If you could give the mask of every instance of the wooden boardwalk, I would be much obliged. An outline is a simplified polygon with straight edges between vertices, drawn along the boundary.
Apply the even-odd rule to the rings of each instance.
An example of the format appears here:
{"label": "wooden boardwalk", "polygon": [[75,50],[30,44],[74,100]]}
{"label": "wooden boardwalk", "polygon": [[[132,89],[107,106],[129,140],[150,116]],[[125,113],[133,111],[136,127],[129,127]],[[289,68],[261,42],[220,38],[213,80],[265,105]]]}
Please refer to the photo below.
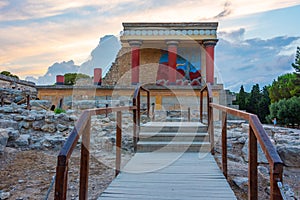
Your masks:
{"label": "wooden boardwalk", "polygon": [[210,153],[163,153],[152,152],[148,153],[136,153],[134,157],[129,161],[122,171],[102,194],[97,200],[105,200],[120,199],[133,200],[137,199],[142,200],[158,199],[163,200],[181,200],[185,199],[190,200],[194,200],[205,199],[209,200],[214,199],[236,199],[234,194],[222,173],[216,163],[213,157]]}

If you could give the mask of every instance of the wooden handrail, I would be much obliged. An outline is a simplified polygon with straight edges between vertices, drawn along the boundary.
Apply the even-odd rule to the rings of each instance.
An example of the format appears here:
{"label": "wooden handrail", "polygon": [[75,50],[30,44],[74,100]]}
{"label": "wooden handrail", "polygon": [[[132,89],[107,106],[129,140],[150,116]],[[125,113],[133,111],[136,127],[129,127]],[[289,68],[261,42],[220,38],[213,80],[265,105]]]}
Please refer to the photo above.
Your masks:
{"label": "wooden handrail", "polygon": [[82,200],[88,199],[88,185],[89,163],[90,134],[91,124],[91,116],[105,114],[115,112],[117,113],[116,138],[116,168],[115,175],[117,176],[120,171],[121,161],[121,157],[122,119],[122,111],[133,111],[133,133],[135,149],[136,151],[136,140],[134,140],[138,138],[138,132],[140,124],[140,94],[141,90],[146,91],[147,93],[147,111],[149,117],[150,105],[150,91],[140,86],[139,86],[134,90],[133,105],[131,106],[115,107],[111,107],[92,109],[84,110],[75,124],[75,127],[74,127],[57,157],[56,177],[55,186],[55,191],[54,198],[57,200],[65,200],[67,196],[68,180],[68,168],[69,160],[71,156],[73,151],[77,145],[79,138],[82,137],[81,147],[80,176],[79,195],[79,199]]}
{"label": "wooden handrail", "polygon": [[[142,86],[140,85],[138,85],[135,90],[133,96],[133,106],[136,106],[137,108],[137,109],[133,111],[134,125],[133,136],[134,150],[136,153],[137,147],[137,143],[139,140],[140,124],[141,106],[141,91],[145,91],[147,94],[147,116],[149,119],[150,113],[150,91]],[[136,122],[135,120],[136,118]]]}
{"label": "wooden handrail", "polygon": [[[257,140],[260,145],[269,163],[270,169],[270,199],[273,200],[282,199],[280,189],[278,186],[278,182],[282,182],[283,167],[283,163],[278,154],[275,148],[271,142],[260,121],[256,115],[221,105],[212,102],[212,92],[210,84],[208,84],[202,88],[200,92],[200,119],[203,123],[203,93],[206,92],[207,96],[208,124],[208,128],[211,137],[215,137],[212,135],[213,129],[213,113],[212,108],[216,109],[222,112],[222,168],[224,176],[227,177],[227,115],[230,114],[244,119],[249,121],[249,145],[248,149],[249,155],[248,180],[248,199],[258,199],[258,187],[257,183],[258,179],[257,174]],[[214,152],[212,146],[212,153]],[[211,143],[214,140],[210,140]]]}

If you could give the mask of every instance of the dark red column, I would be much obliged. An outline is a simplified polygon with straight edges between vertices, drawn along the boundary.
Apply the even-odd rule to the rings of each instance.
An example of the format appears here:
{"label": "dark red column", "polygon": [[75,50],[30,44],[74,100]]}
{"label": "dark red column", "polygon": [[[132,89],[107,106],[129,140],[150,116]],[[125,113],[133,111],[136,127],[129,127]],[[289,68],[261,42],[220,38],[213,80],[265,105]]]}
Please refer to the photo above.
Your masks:
{"label": "dark red column", "polygon": [[64,76],[62,75],[57,75],[56,78],[56,85],[64,85]]}
{"label": "dark red column", "polygon": [[176,81],[177,73],[176,69],[177,61],[177,52],[178,42],[176,41],[167,41],[168,49],[168,61],[169,71],[168,75],[169,85],[176,85]]}
{"label": "dark red column", "polygon": [[214,84],[214,48],[217,42],[217,40],[210,40],[208,41],[204,41],[203,43],[205,47],[206,53],[206,83],[209,83]]}
{"label": "dark red column", "polygon": [[129,43],[131,47],[131,80],[131,84],[134,85],[138,84],[139,82],[139,74],[140,56],[140,47],[142,43],[141,41],[129,41]]}
{"label": "dark red column", "polygon": [[94,68],[94,85],[101,85],[102,83],[102,69],[100,68]]}

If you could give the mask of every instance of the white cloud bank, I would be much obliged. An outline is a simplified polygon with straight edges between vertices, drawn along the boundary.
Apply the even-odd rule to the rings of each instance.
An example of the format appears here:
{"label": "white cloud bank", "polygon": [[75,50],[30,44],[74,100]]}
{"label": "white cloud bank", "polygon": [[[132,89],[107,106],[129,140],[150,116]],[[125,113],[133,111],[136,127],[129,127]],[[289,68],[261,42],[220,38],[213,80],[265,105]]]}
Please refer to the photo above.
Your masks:
{"label": "white cloud bank", "polygon": [[57,62],[49,67],[47,71],[44,75],[37,78],[30,76],[26,77],[26,80],[34,82],[40,85],[53,85],[56,81],[56,75],[63,75],[67,73],[81,73],[86,74],[93,77],[93,68],[102,68],[104,73],[110,67],[115,60],[118,52],[121,47],[121,45],[117,37],[112,35],[108,35],[101,38],[99,43],[97,47],[91,52],[89,60],[80,65],[75,65],[73,59],[67,62],[65,61],[58,63]]}
{"label": "white cloud bank", "polygon": [[221,75],[226,88],[234,91],[238,91],[241,85],[244,85],[247,90],[251,89],[252,85],[258,83],[262,86],[270,84],[280,75],[294,71],[291,65],[294,61],[294,57],[296,50],[296,46],[294,46],[294,52],[286,51],[282,53],[285,49],[291,50],[291,45],[295,45],[295,42],[300,41],[300,37],[293,37],[281,36],[268,39],[262,39],[258,38],[250,39],[244,39],[245,29],[241,29],[231,32],[223,32],[219,33],[219,41],[216,47],[216,65]]}

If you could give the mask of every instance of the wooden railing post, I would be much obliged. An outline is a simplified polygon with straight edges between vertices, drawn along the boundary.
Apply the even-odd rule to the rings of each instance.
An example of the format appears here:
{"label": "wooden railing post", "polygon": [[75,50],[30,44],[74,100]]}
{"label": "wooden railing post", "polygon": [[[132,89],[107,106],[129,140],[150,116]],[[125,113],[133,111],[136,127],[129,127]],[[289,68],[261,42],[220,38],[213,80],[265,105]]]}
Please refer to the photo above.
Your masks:
{"label": "wooden railing post", "polygon": [[63,107],[63,99],[62,97],[59,101],[59,103],[58,108],[62,109]]}
{"label": "wooden railing post", "polygon": [[147,91],[147,116],[149,119],[150,115],[150,93],[151,92]]}
{"label": "wooden railing post", "polygon": [[273,167],[274,168],[270,167],[270,199],[273,200],[282,200],[282,196],[281,195],[279,187],[278,189],[277,181],[282,182],[283,166],[283,164],[281,163],[275,163]]}
{"label": "wooden railing post", "polygon": [[121,165],[121,153],[122,143],[121,145],[122,139],[122,115],[121,111],[119,111],[117,112],[117,116],[116,139],[116,161],[115,176],[117,176],[119,174]]}
{"label": "wooden railing post", "polygon": [[[134,109],[133,112],[133,140],[134,152],[136,152],[137,148],[137,109]],[[137,104],[137,99],[134,98],[133,101],[133,106],[135,107]]]}
{"label": "wooden railing post", "polygon": [[192,121],[191,120],[191,116],[190,107],[188,107],[188,114],[187,112],[188,118],[188,122]]}
{"label": "wooden railing post", "polygon": [[31,108],[30,103],[30,95],[26,95],[26,100],[27,104],[26,109],[29,110],[30,110],[30,106]]}
{"label": "wooden railing post", "polygon": [[81,152],[80,172],[80,183],[79,198],[80,200],[84,200],[88,199],[88,187],[89,167],[89,160],[90,154],[89,150],[90,146],[90,137],[91,121],[91,117],[90,115],[85,129],[85,130],[82,135]]}
{"label": "wooden railing post", "polygon": [[211,101],[212,103],[212,98],[208,98],[207,105],[208,103],[208,118],[209,130],[209,134],[211,149],[211,154],[213,155],[215,154],[214,147],[214,124],[213,109],[210,105]]}
{"label": "wooden railing post", "polygon": [[140,89],[138,92],[137,101],[137,134],[136,132],[137,141],[139,141],[140,125],[140,121],[141,111],[140,113],[141,107],[141,101],[140,97],[141,97],[140,93]]}
{"label": "wooden railing post", "polygon": [[222,112],[222,168],[224,176],[227,178],[227,114],[226,112]]}
{"label": "wooden railing post", "polygon": [[248,179],[249,177],[248,184],[248,199],[251,200],[257,200],[258,198],[258,193],[257,182],[258,178],[257,173],[257,140],[254,132],[252,128],[252,126],[250,126],[249,129],[249,147],[248,151],[249,155],[248,174]]}
{"label": "wooden railing post", "polygon": [[56,176],[54,200],[65,200],[66,198],[67,192],[67,188],[68,170],[68,162],[66,156],[60,156],[62,155],[58,156],[56,171]]}
{"label": "wooden railing post", "polygon": [[152,121],[156,120],[155,119],[155,103],[152,103]]}
{"label": "wooden railing post", "polygon": [[204,123],[203,122],[203,91],[201,91],[200,94],[200,122]]}

